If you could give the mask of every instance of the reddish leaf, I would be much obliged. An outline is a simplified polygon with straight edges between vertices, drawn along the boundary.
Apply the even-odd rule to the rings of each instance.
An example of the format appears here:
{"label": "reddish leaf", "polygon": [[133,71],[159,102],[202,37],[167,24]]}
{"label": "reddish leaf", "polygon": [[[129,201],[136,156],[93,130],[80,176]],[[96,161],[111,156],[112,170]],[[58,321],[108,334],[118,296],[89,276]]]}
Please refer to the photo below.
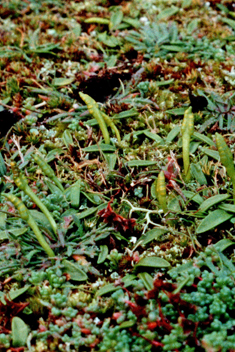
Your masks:
{"label": "reddish leaf", "polygon": [[4,303],[0,302],[0,327],[2,330],[2,326],[4,328],[10,327],[10,325],[12,318],[18,315],[25,307],[29,305],[29,302],[25,303],[16,303],[13,301],[7,299],[7,297],[3,298],[5,299],[6,304],[2,304]]}
{"label": "reddish leaf", "polygon": [[110,201],[107,206],[107,208],[99,211],[98,214],[102,219],[103,217],[104,222],[109,224],[114,227],[117,231],[122,232],[120,233],[125,232],[130,231],[128,232],[133,232],[134,228],[136,224],[136,220],[132,218],[131,219],[127,219],[114,212],[110,205],[111,201]]}

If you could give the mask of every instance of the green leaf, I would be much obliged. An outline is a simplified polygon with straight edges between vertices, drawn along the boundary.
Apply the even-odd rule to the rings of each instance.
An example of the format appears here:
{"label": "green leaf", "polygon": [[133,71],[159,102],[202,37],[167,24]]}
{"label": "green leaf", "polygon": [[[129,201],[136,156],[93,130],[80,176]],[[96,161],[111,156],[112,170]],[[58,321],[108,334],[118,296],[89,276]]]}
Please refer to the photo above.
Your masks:
{"label": "green leaf", "polygon": [[145,131],[144,134],[149,138],[159,143],[163,142],[163,139],[158,135],[154,133],[147,131]]}
{"label": "green leaf", "polygon": [[179,8],[175,6],[170,7],[172,8],[167,8],[167,9],[162,11],[157,15],[156,20],[165,19],[174,15],[179,12]]}
{"label": "green leaf", "polygon": [[218,209],[210,213],[202,220],[197,229],[196,232],[198,234],[208,231],[214,228],[219,225],[228,220],[232,217],[232,214],[230,214],[220,209]]}
{"label": "green leaf", "polygon": [[199,211],[203,212],[207,211],[210,207],[215,205],[216,204],[221,202],[228,198],[229,198],[229,194],[225,194],[219,195],[221,194],[214,196],[213,196],[207,199],[200,205],[199,210]]}
{"label": "green leaf", "polygon": [[135,265],[135,269],[136,268],[141,266],[148,267],[165,268],[170,267],[170,263],[164,259],[161,258],[156,256],[150,256],[142,259]]}
{"label": "green leaf", "polygon": [[198,139],[203,142],[211,146],[215,146],[215,142],[214,144],[213,140],[206,136],[200,133],[196,132],[194,132],[193,135],[194,138]]}
{"label": "green leaf", "polygon": [[136,321],[134,320],[128,320],[130,321],[125,321],[121,323],[119,327],[120,329],[124,328],[127,329],[135,325],[136,323]]}
{"label": "green leaf", "polygon": [[216,250],[222,252],[229,247],[233,245],[235,245],[235,242],[234,242],[229,239],[223,239],[219,241],[215,244],[213,246]]}
{"label": "green leaf", "polygon": [[83,148],[83,151],[86,152],[98,152],[102,151],[107,152],[105,151],[109,152],[113,152],[117,149],[114,146],[106,144],[100,144],[98,145],[94,145],[87,147]]}
{"label": "green leaf", "polygon": [[121,43],[119,39],[117,37],[113,36],[109,36],[106,31],[102,33],[101,32],[98,36],[99,41],[100,41],[105,45],[109,47],[112,47],[113,48],[120,45]]}
{"label": "green leaf", "polygon": [[100,245],[100,252],[98,257],[97,264],[99,264],[103,263],[106,259],[109,252],[108,246],[106,245]]}
{"label": "green leaf", "polygon": [[114,170],[117,159],[117,154],[113,153],[105,153],[104,156],[106,160],[110,171],[113,171]]}
{"label": "green leaf", "polygon": [[164,234],[169,230],[165,228],[155,228],[150,230],[149,231],[145,233],[147,234],[142,235],[138,241],[138,243],[142,246],[143,246],[150,242],[154,240],[157,240]]}
{"label": "green leaf", "polygon": [[22,227],[24,228],[20,228],[8,229],[8,232],[14,236],[17,237],[21,235],[22,235],[27,232],[28,228],[29,227]]}
{"label": "green leaf", "polygon": [[157,163],[156,161],[144,160],[131,160],[126,163],[129,167],[143,167],[147,166],[156,165]]}
{"label": "green leaf", "polygon": [[181,129],[180,126],[178,126],[178,125],[174,127],[168,134],[166,138],[166,142],[167,144],[171,143],[180,132]]}
{"label": "green leaf", "polygon": [[2,240],[9,239],[8,232],[7,230],[3,230],[1,231],[0,232],[0,240]]}
{"label": "green leaf", "polygon": [[29,289],[30,285],[25,285],[25,286],[19,289],[13,290],[15,289],[11,289],[9,292],[9,296],[11,300],[13,300],[18,297],[24,293]]}
{"label": "green leaf", "polygon": [[102,202],[102,198],[97,194],[86,192],[81,191],[81,195],[82,194],[92,203],[96,205],[101,204]]}
{"label": "green leaf", "polygon": [[13,317],[11,325],[12,335],[12,343],[14,347],[18,347],[25,346],[26,344],[27,338],[29,333],[29,329],[27,325],[25,324],[23,320],[16,316],[14,317]]}
{"label": "green leaf", "polygon": [[192,200],[198,204],[199,204],[199,205],[203,203],[203,198],[197,193],[193,193],[195,192],[189,191],[184,190],[182,191],[186,198],[190,199],[190,201]]}
{"label": "green leaf", "polygon": [[174,109],[166,110],[166,113],[173,115],[178,115],[176,116],[184,115],[185,111],[187,108],[172,108]]}
{"label": "green leaf", "polygon": [[162,86],[169,85],[174,82],[174,79],[168,79],[170,80],[157,81],[155,82],[155,86],[159,86],[158,87]]}
{"label": "green leaf", "polygon": [[108,294],[115,291],[121,287],[115,286],[113,285],[115,284],[105,284],[107,285],[103,286],[96,292],[95,297],[96,299],[99,296],[104,296],[102,295]]}
{"label": "green leaf", "polygon": [[199,163],[196,164],[192,163],[190,168],[191,172],[191,173],[194,177],[197,182],[201,185],[207,185],[207,180],[203,172],[202,171],[201,167]]}
{"label": "green leaf", "polygon": [[205,154],[209,156],[218,161],[220,160],[220,156],[218,151],[214,150],[213,150],[206,148],[201,147],[201,151]]}
{"label": "green leaf", "polygon": [[235,30],[235,21],[231,19],[225,18],[221,18],[221,21],[229,25],[231,28]]}
{"label": "green leaf", "polygon": [[228,212],[230,212],[235,213],[235,205],[233,204],[229,204],[223,203],[219,205],[219,208]]}
{"label": "green leaf", "polygon": [[73,140],[71,133],[67,128],[63,133],[62,138],[68,150],[69,147],[74,145]]}
{"label": "green leaf", "polygon": [[73,263],[67,260],[63,260],[62,262],[64,266],[63,271],[70,275],[70,278],[75,281],[86,281],[88,278],[86,273],[82,270],[81,269],[79,264],[77,263]]}
{"label": "green leaf", "polygon": [[116,11],[112,13],[109,24],[109,29],[112,30],[117,29],[118,25],[122,22],[123,16],[123,12],[120,10],[116,10]]}
{"label": "green leaf", "polygon": [[151,275],[150,274],[146,272],[141,272],[143,273],[139,273],[138,276],[142,281],[143,282],[146,289],[149,290],[153,289],[154,287],[153,283],[153,279]]}
{"label": "green leaf", "polygon": [[5,162],[2,156],[1,151],[0,154],[0,176],[2,176],[6,175],[7,170],[6,167]]}
{"label": "green leaf", "polygon": [[37,210],[33,209],[29,209],[30,214],[36,222],[47,228],[51,231],[52,231],[52,229],[50,223],[45,215]]}
{"label": "green leaf", "polygon": [[199,28],[198,27],[199,19],[198,18],[194,18],[187,26],[187,33],[190,34],[195,30]]}
{"label": "green leaf", "polygon": [[78,208],[80,204],[80,194],[81,184],[81,180],[80,178],[77,182],[70,187],[70,198],[71,206],[74,208]]}
{"label": "green leaf", "polygon": [[75,220],[80,220],[85,218],[99,210],[104,209],[107,205],[107,203],[104,203],[97,207],[92,207],[87,209],[80,213],[72,215],[74,219],[75,218],[77,219]]}
{"label": "green leaf", "polygon": [[75,78],[73,77],[68,78],[64,78],[60,77],[61,78],[55,78],[53,82],[53,85],[56,86],[65,86],[70,84],[75,81]]}

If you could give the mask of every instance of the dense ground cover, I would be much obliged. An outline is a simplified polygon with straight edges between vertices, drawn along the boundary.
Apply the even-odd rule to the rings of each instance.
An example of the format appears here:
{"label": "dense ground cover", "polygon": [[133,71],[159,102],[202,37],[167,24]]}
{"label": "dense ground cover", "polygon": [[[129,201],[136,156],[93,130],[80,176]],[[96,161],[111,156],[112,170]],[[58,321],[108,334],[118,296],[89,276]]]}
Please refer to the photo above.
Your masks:
{"label": "dense ground cover", "polygon": [[6,0],[0,3],[0,136],[1,140],[0,169],[0,251],[0,351],[105,351],[126,352],[151,351],[218,352],[235,351],[234,320],[235,304],[234,228],[235,218],[235,170],[233,164],[235,141],[235,88],[235,17],[233,1],[171,0],[124,1],[114,0],[75,1],[49,0]]}

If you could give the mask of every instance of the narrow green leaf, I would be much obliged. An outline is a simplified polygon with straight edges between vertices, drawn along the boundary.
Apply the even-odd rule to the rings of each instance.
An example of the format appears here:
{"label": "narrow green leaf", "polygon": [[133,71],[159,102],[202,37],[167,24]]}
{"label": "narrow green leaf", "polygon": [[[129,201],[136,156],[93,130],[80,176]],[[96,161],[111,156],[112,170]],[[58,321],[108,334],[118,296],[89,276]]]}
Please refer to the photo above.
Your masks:
{"label": "narrow green leaf", "polygon": [[112,30],[116,29],[121,22],[122,22],[123,16],[123,12],[120,10],[116,10],[116,11],[112,13],[109,24],[109,29]]}
{"label": "narrow green leaf", "polygon": [[134,320],[128,320],[130,321],[125,321],[120,324],[119,328],[122,329],[124,328],[127,329],[135,325],[136,323],[136,321]]}
{"label": "narrow green leaf", "polygon": [[146,289],[149,290],[153,289],[154,287],[153,283],[153,279],[151,275],[150,274],[146,272],[141,272],[143,273],[139,273],[138,276],[142,281],[143,282]]}
{"label": "narrow green leaf", "polygon": [[98,257],[97,264],[99,264],[103,263],[106,259],[109,252],[108,246],[106,245],[100,245],[100,252]]}
{"label": "narrow green leaf", "polygon": [[138,242],[139,243],[143,246],[150,242],[154,240],[157,240],[164,234],[168,231],[166,228],[156,228],[152,229],[147,232],[142,236],[140,238]]}
{"label": "narrow green leaf", "polygon": [[229,239],[223,239],[219,241],[215,244],[213,246],[216,250],[222,252],[229,247],[233,245],[235,245],[235,242],[234,242]]}
{"label": "narrow green leaf", "polygon": [[8,232],[7,230],[3,230],[1,231],[0,232],[0,242],[2,240],[9,239]]}
{"label": "narrow green leaf", "polygon": [[218,161],[220,160],[220,156],[218,151],[206,148],[201,147],[201,151],[205,154],[209,156]]}
{"label": "narrow green leaf", "polygon": [[65,86],[70,84],[76,79],[73,77],[69,77],[71,78],[55,78],[53,82],[53,85],[56,86]]}
{"label": "narrow green leaf", "polygon": [[203,212],[207,211],[210,207],[215,205],[216,204],[221,202],[228,198],[229,198],[229,194],[220,194],[211,197],[207,199],[200,205],[199,209],[202,213]]}
{"label": "narrow green leaf", "polygon": [[190,199],[191,202],[191,200],[193,201],[200,205],[201,204],[203,203],[203,199],[200,195],[200,194],[192,192],[193,191],[188,191],[184,190],[182,191],[186,198]]}
{"label": "narrow green leaf", "polygon": [[223,203],[219,205],[219,208],[228,212],[230,212],[235,213],[235,205],[233,204],[229,204]]}
{"label": "narrow green leaf", "polygon": [[29,289],[30,285],[26,285],[22,287],[22,288],[14,290],[15,289],[10,290],[9,292],[9,296],[11,300],[13,300],[18,297],[24,293]]}
{"label": "narrow green leaf", "polygon": [[70,278],[75,281],[86,281],[88,278],[86,273],[81,269],[79,264],[78,263],[74,263],[67,260],[63,260],[62,262],[64,266],[63,271],[69,274]]}
{"label": "narrow green leaf", "polygon": [[156,20],[165,19],[174,15],[179,12],[179,8],[175,6],[173,6],[166,9],[167,10],[159,11],[161,12],[157,15]]}
{"label": "narrow green leaf", "polygon": [[190,168],[191,172],[191,173],[194,177],[197,182],[201,185],[207,185],[207,180],[203,172],[202,171],[201,167],[199,163],[196,164],[192,163]]}
{"label": "narrow green leaf", "polygon": [[110,171],[113,171],[114,170],[117,159],[117,154],[113,153],[105,153],[104,156],[106,160]]}
{"label": "narrow green leaf", "polygon": [[12,343],[14,347],[21,347],[26,345],[27,338],[29,333],[29,329],[27,325],[25,324],[23,320],[16,316],[14,317],[13,317],[11,326],[12,332]]}
{"label": "narrow green leaf", "polygon": [[74,208],[78,208],[80,204],[80,199],[81,183],[81,179],[79,179],[75,184],[70,187],[70,198],[71,206]]}
{"label": "narrow green leaf", "polygon": [[115,284],[107,284],[103,286],[96,292],[95,297],[96,299],[99,296],[104,296],[102,295],[108,294],[115,291],[121,287],[115,286],[113,285]]}
{"label": "narrow green leaf", "polygon": [[109,152],[113,152],[117,149],[114,146],[106,144],[100,144],[97,146],[98,145],[94,145],[87,147],[83,148],[83,151],[86,152],[98,152],[102,151],[107,152],[105,151]]}
{"label": "narrow green leaf", "polygon": [[231,28],[235,30],[235,21],[231,19],[227,18],[221,18],[221,21],[229,25]]}
{"label": "narrow green leaf", "polygon": [[3,158],[1,152],[0,153],[0,176],[4,176],[5,175],[7,171],[4,159]]}
{"label": "narrow green leaf", "polygon": [[156,161],[146,160],[131,160],[127,162],[127,165],[130,167],[145,167],[153,165],[156,165],[157,163]]}
{"label": "narrow green leaf", "polygon": [[206,136],[200,133],[196,132],[194,132],[193,135],[194,138],[199,140],[211,146],[215,146],[215,142],[214,144],[213,140]]}
{"label": "narrow green leaf", "polygon": [[184,115],[185,111],[187,108],[172,108],[174,109],[166,110],[166,113],[173,115],[178,115],[176,116]]}
{"label": "narrow green leaf", "polygon": [[166,138],[166,142],[167,144],[172,142],[175,138],[180,132],[181,129],[179,125],[178,125],[174,127],[168,134]]}
{"label": "narrow green leaf", "polygon": [[153,133],[149,131],[145,131],[144,134],[149,138],[159,143],[163,142],[163,140],[160,136],[155,133]]}
{"label": "narrow green leaf", "polygon": [[218,209],[210,213],[202,220],[197,229],[196,232],[198,234],[208,231],[214,228],[219,225],[228,220],[232,217],[232,214],[230,214],[220,209]]}
{"label": "narrow green leaf", "polygon": [[165,268],[170,267],[170,263],[164,259],[161,258],[156,256],[151,256],[141,259],[135,266],[135,268],[141,266],[148,267]]}

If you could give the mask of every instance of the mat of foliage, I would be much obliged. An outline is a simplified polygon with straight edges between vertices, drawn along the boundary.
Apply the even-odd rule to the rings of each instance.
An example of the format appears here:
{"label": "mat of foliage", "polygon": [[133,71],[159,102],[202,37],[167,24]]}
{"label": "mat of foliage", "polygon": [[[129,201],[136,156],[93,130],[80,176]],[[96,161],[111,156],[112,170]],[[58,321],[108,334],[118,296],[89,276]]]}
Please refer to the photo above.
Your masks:
{"label": "mat of foliage", "polygon": [[9,352],[80,351],[128,352],[149,351],[218,352],[235,351],[235,284],[234,248],[235,240],[235,169],[233,163],[235,144],[235,16],[233,1],[173,0],[135,0],[131,1],[109,0],[72,1],[52,0],[6,0],[0,3],[0,192],[0,350]]}

